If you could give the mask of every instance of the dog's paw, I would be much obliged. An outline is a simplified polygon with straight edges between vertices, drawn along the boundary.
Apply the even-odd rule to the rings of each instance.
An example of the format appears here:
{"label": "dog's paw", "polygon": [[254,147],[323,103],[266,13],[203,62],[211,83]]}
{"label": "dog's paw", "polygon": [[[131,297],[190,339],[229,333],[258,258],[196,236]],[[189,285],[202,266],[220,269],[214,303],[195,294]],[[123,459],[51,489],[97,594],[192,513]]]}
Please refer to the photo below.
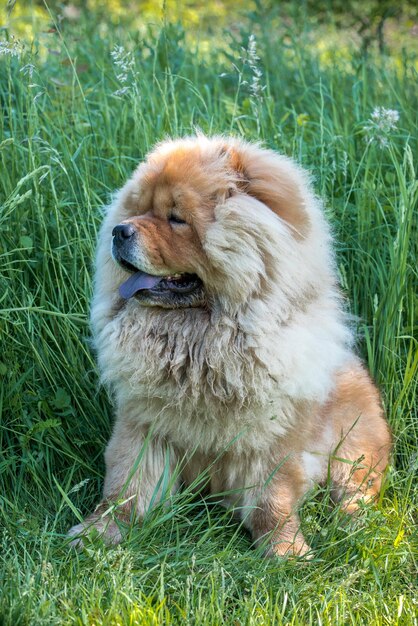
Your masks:
{"label": "dog's paw", "polygon": [[67,536],[70,540],[70,546],[77,549],[81,549],[85,546],[98,540],[102,541],[106,546],[116,545],[120,543],[122,539],[122,533],[120,527],[116,521],[108,516],[103,517],[99,517],[88,518],[83,522],[74,526],[68,531]]}
{"label": "dog's paw", "polygon": [[291,541],[277,538],[273,541],[269,542],[264,551],[264,555],[269,558],[277,557],[287,559],[296,557],[300,557],[304,559],[309,560],[313,558],[312,550],[302,537],[298,537]]}

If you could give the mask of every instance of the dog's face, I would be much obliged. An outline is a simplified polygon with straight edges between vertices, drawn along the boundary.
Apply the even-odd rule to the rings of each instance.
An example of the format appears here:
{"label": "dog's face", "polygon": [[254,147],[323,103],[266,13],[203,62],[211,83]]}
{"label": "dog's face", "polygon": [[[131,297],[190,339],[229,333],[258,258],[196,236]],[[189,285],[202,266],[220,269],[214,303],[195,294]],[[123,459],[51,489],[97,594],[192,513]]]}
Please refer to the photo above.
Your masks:
{"label": "dog's face", "polygon": [[242,284],[256,284],[269,261],[264,256],[260,219],[268,231],[270,221],[280,222],[294,241],[303,236],[309,224],[304,208],[298,179],[293,169],[289,178],[289,168],[294,168],[287,160],[268,151],[233,140],[197,138],[162,144],[139,168],[123,194],[123,206],[118,216],[124,218],[112,225],[112,255],[117,264],[131,275],[119,287],[119,294],[126,299],[134,297],[140,305],[167,308],[182,308],[204,306],[227,284],[235,283],[238,293]]}

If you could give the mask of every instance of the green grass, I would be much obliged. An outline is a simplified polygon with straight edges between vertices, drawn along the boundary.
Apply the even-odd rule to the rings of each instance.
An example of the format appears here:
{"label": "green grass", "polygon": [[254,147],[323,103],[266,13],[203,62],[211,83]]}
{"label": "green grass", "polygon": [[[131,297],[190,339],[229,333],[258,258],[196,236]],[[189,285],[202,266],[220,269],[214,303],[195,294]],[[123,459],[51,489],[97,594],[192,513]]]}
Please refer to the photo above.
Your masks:
{"label": "green grass", "polygon": [[[315,47],[315,33],[275,30],[261,11],[220,37],[207,34],[202,46],[178,25],[153,26],[136,33],[128,26],[98,27],[91,12],[88,22],[63,23],[57,32],[38,31],[16,56],[0,55],[0,327],[1,339],[0,578],[1,582],[0,624],[229,624],[234,625],[303,624],[417,624],[417,507],[418,431],[416,405],[418,359],[415,311],[417,305],[417,60],[405,51],[362,59],[354,49],[322,52]],[[180,493],[169,508],[156,510],[115,550],[92,544],[79,554],[67,548],[65,530],[97,503],[103,479],[103,450],[110,432],[112,410],[105,391],[99,389],[96,366],[89,345],[88,316],[94,248],[102,207],[156,140],[192,132],[197,127],[208,133],[223,132],[261,140],[267,145],[292,156],[310,170],[334,228],[342,286],[357,320],[360,349],[381,389],[396,441],[393,462],[381,500],[348,525],[341,512],[330,507],[327,489],[319,490],[302,505],[303,529],[315,552],[312,561],[263,560],[251,547],[249,536],[222,509]],[[382,149],[377,141],[367,142],[365,125],[376,105],[398,110],[401,118]],[[252,89],[255,68],[242,59],[251,31],[256,31],[262,90]],[[120,84],[111,52],[117,43],[133,53],[127,84]],[[130,89],[120,96],[114,93],[127,85]]]}

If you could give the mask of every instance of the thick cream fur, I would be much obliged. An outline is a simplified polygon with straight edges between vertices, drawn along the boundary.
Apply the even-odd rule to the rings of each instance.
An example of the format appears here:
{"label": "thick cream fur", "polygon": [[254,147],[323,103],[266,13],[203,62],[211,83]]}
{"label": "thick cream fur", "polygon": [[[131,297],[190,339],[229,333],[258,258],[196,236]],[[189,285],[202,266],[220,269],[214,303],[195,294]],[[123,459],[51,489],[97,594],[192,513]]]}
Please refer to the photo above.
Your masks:
{"label": "thick cream fur", "polygon": [[[106,453],[107,473],[103,500],[115,501],[125,485],[123,497],[135,497],[137,516],[141,517],[155,497],[155,489],[169,457],[170,468],[183,463],[186,483],[211,465],[211,491],[242,490],[233,502],[258,542],[270,535],[269,553],[305,552],[308,548],[300,534],[295,505],[313,480],[325,480],[333,450],[345,436],[350,442],[346,451],[353,463],[362,455],[368,458],[368,470],[380,476],[387,462],[390,439],[376,391],[351,349],[352,339],[339,294],[329,229],[306,174],[289,159],[240,140],[199,137],[162,143],[114,199],[106,214],[99,238],[91,319],[102,380],[114,394],[117,416],[114,432]],[[132,216],[132,198],[139,198],[151,171],[154,177],[177,151],[196,150],[220,191],[212,220],[208,220],[200,242],[207,262],[196,269],[207,290],[208,307],[168,310],[140,306],[134,298],[123,303],[117,289],[128,274],[111,260],[111,233],[114,226]],[[348,371],[370,391],[370,402],[359,412],[350,396],[347,409],[341,410],[339,380]],[[146,436],[153,432],[142,463],[126,483]],[[377,444],[362,436],[362,420],[375,423]],[[244,170],[236,176],[224,167],[231,152]],[[351,483],[349,491],[355,493],[349,472],[339,469],[339,487]],[[88,520],[106,535],[100,510]],[[252,195],[240,186],[240,175],[253,182]],[[108,540],[120,541],[113,522],[109,522]],[[356,428],[359,435],[351,446],[351,432]],[[287,210],[301,213],[291,222]],[[222,191],[236,184],[232,196]],[[85,528],[82,524],[71,531],[72,536]],[[352,393],[344,387],[345,399]],[[361,480],[356,487],[362,494]]]}

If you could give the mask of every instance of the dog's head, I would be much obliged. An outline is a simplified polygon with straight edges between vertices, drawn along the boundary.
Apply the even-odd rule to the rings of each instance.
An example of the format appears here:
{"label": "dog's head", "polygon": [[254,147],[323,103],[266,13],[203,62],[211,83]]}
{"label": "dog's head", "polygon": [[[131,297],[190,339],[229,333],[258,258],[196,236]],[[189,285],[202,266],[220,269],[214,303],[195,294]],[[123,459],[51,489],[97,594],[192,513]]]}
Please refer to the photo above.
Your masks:
{"label": "dog's head", "polygon": [[[308,210],[309,191],[305,175],[292,161],[271,151],[236,139],[198,137],[161,143],[148,157],[120,193],[108,223],[112,231],[111,251],[114,260],[122,271],[119,277],[119,295],[125,299],[135,298],[139,305],[174,309],[209,305],[216,298],[238,304],[268,289],[270,282],[279,280],[276,260],[279,256],[285,265],[291,264],[294,251],[307,237],[311,228],[311,217]],[[294,271],[283,280],[294,281]]]}

